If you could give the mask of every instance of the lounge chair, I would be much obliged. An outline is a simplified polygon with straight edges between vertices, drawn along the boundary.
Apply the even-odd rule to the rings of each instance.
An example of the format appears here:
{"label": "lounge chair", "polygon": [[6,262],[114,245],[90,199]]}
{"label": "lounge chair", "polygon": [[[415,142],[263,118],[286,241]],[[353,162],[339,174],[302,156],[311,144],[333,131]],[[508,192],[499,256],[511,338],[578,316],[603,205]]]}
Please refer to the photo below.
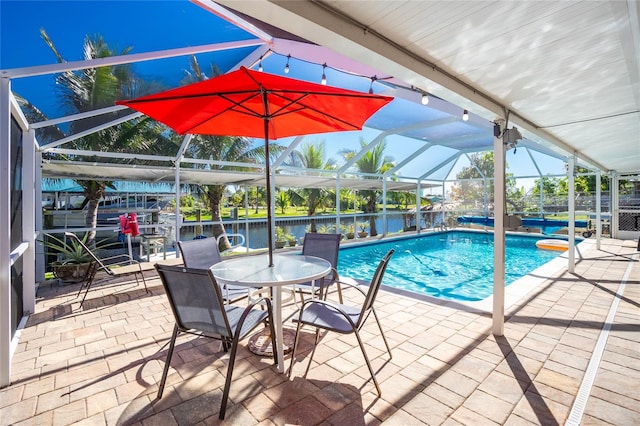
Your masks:
{"label": "lounge chair", "polygon": [[364,301],[361,307],[355,307],[317,299],[310,299],[304,303],[298,317],[293,319],[297,324],[296,332],[288,375],[291,376],[301,329],[305,325],[316,327],[315,346],[309,358],[310,364],[319,340],[319,334],[321,329],[332,331],[343,334],[355,334],[357,340],[376,388],[380,397],[382,393],[361,339],[359,332],[372,312],[377,323],[387,350],[391,358],[392,354],[377,315],[373,306],[390,258],[395,251],[391,249],[380,262],[376,270],[366,293],[356,286],[348,285],[359,291],[364,297]]}
{"label": "lounge chair", "polygon": [[144,285],[146,293],[148,290],[144,276],[145,271],[153,270],[153,265],[149,263],[141,263],[134,259],[129,254],[122,254],[105,258],[98,258],[96,254],[84,244],[84,242],[76,235],[69,232],[65,232],[65,237],[74,239],[90,257],[92,259],[90,267],[86,277],[81,286],[76,297],[79,297],[83,289],[86,289],[80,305],[81,308],[94,281],[95,277],[98,272],[103,271],[111,277],[119,277],[133,274],[138,285],[139,283],[138,274]]}
{"label": "lounge chair", "polygon": [[[166,292],[175,320],[175,325],[168,350],[164,368],[157,395],[158,400],[162,397],[177,337],[181,333],[189,333],[220,340],[225,351],[231,348],[219,415],[219,419],[224,419],[236,356],[238,342],[245,337],[268,318],[272,335],[275,335],[271,302],[267,299],[259,301],[267,305],[267,310],[254,309],[256,304],[251,304],[245,308],[240,306],[224,304],[220,288],[210,270],[194,269],[157,264],[156,268]],[[274,364],[277,364],[277,351],[274,351]]]}

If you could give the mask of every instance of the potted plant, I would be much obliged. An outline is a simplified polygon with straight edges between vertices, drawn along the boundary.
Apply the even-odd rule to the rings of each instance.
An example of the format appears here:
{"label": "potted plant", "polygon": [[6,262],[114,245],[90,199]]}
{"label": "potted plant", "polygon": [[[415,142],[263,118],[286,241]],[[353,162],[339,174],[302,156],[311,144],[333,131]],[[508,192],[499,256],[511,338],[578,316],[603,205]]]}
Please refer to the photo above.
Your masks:
{"label": "potted plant", "polygon": [[355,237],[355,233],[354,224],[351,224],[346,227],[346,238],[349,239],[354,239]]}
{"label": "potted plant", "polygon": [[276,227],[275,232],[275,245],[276,249],[284,248],[285,244],[286,245],[287,240],[286,236],[288,236],[282,227]]}
{"label": "potted plant", "polygon": [[360,230],[358,233],[358,237],[361,238],[365,238],[369,235],[368,234],[367,230],[368,224],[367,222],[359,222],[358,225],[360,229]]}
{"label": "potted plant", "polygon": [[288,244],[291,247],[295,247],[297,242],[295,236],[290,234],[287,234],[286,237]]}
{"label": "potted plant", "polygon": [[[57,260],[51,263],[55,277],[64,282],[73,283],[80,282],[85,279],[91,263],[91,257],[77,241],[73,239],[61,239],[52,235],[48,235],[44,245],[47,249],[47,254],[51,254],[57,256]],[[86,234],[81,241],[86,242],[88,234]]]}

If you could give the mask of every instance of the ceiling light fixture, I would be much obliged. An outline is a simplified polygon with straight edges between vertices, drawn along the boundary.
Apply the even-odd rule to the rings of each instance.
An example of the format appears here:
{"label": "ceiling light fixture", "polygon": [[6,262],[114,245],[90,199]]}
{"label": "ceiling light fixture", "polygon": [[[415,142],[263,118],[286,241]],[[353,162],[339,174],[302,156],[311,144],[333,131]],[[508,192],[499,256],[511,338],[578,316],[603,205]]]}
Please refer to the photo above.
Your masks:
{"label": "ceiling light fixture", "polygon": [[326,85],[327,84],[326,73],[325,75],[325,70],[327,66],[327,65],[325,62],[323,65],[323,70],[321,79],[321,83],[322,85]]}
{"label": "ceiling light fixture", "polygon": [[290,70],[289,63],[289,62],[291,55],[287,55],[287,61],[284,70],[285,74],[288,74]]}
{"label": "ceiling light fixture", "polygon": [[421,100],[421,102],[423,105],[427,105],[429,102],[429,97],[427,93],[425,92],[423,92]]}
{"label": "ceiling light fixture", "polygon": [[371,80],[369,91],[368,93],[371,94],[373,94],[373,84],[376,79],[377,81],[377,76],[374,76],[370,78]]}
{"label": "ceiling light fixture", "polygon": [[262,57],[260,57],[259,65],[258,70],[259,72],[263,72]]}
{"label": "ceiling light fixture", "polygon": [[469,119],[469,114],[468,110],[465,109],[463,112],[462,119],[464,121],[468,121]]}

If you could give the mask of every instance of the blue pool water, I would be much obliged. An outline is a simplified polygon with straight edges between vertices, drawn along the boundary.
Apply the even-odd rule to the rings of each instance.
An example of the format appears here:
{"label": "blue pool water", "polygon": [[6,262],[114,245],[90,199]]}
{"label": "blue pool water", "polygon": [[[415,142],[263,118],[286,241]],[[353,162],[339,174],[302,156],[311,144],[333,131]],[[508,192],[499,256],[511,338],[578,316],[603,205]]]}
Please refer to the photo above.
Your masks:
{"label": "blue pool water", "polygon": [[[375,259],[381,259],[388,250],[394,247],[395,253],[390,262],[383,281],[385,285],[448,300],[465,301],[478,301],[490,296],[493,291],[493,234],[453,231],[378,243],[340,248],[339,269],[341,275],[370,280],[377,266]],[[557,251],[540,250],[534,245],[539,238],[524,236],[506,235],[506,254],[505,283],[508,285],[561,254]]]}

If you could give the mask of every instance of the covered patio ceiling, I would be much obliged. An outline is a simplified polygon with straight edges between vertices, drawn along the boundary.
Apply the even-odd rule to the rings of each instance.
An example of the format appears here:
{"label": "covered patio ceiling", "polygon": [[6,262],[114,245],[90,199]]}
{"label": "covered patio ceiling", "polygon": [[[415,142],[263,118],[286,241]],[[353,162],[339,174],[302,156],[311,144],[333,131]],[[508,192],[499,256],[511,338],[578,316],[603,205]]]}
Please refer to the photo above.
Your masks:
{"label": "covered patio ceiling", "polygon": [[[229,16],[217,3],[286,31],[360,63],[360,74],[364,66],[376,69],[378,73],[442,98],[461,108],[467,109],[488,121],[500,116],[519,127],[526,139],[563,155],[576,154],[578,162],[586,163],[605,172],[637,173],[640,169],[640,7],[636,1],[580,1],[545,3],[543,8],[538,2],[477,1],[444,2],[388,1],[362,2],[303,0],[293,2],[281,1],[193,0],[222,16]],[[307,49],[307,59],[331,65],[331,58],[318,49]],[[272,48],[282,54],[302,55],[290,47],[271,40]],[[246,20],[244,27],[259,34],[254,21]],[[491,134],[485,134],[485,148],[490,148]],[[479,139],[472,144],[478,149],[483,141]]]}

